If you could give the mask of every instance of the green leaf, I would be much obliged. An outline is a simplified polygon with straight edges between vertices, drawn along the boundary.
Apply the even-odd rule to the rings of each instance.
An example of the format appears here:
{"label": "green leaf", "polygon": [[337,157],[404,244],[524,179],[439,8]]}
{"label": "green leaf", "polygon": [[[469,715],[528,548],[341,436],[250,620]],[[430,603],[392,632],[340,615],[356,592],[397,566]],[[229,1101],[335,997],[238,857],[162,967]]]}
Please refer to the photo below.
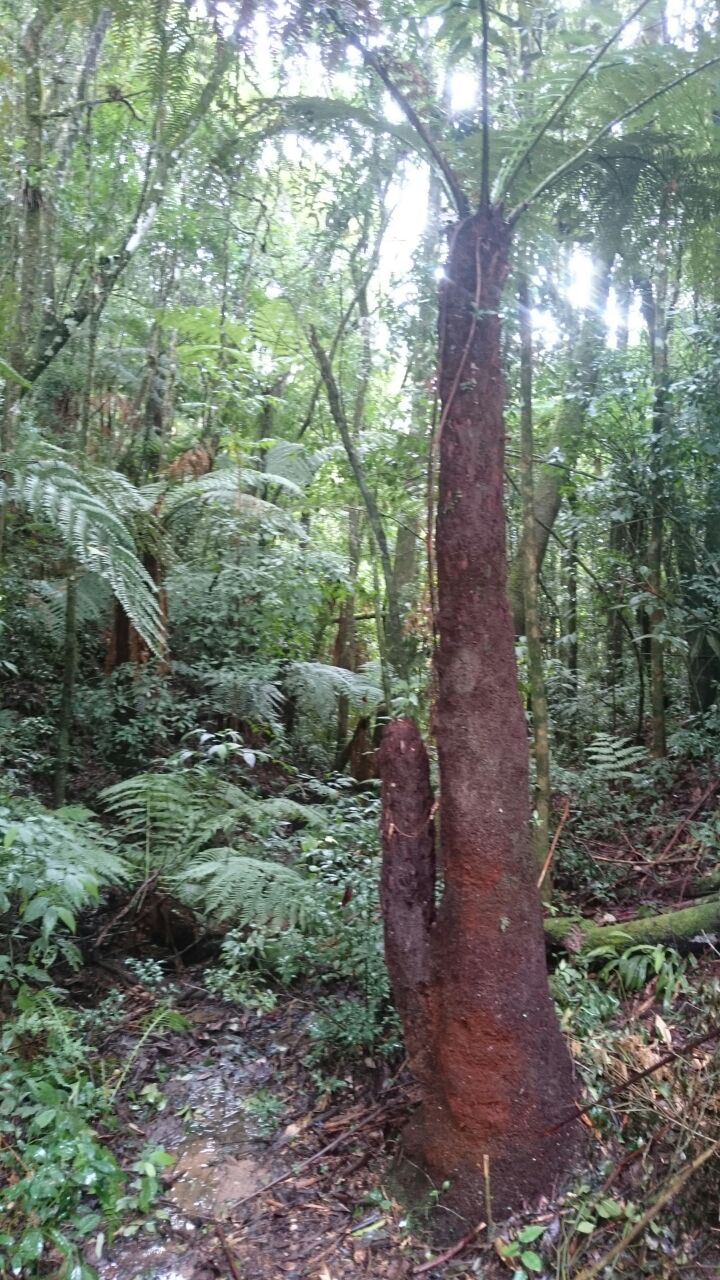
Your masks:
{"label": "green leaf", "polygon": [[531,1250],[526,1250],[521,1255],[521,1261],[523,1265],[527,1270],[535,1272],[541,1272],[543,1268],[543,1263],[541,1257],[535,1252]]}
{"label": "green leaf", "polygon": [[49,900],[45,895],[41,895],[30,900],[22,913],[23,919],[27,922],[32,922],[45,914],[51,906]]}
{"label": "green leaf", "polygon": [[532,1242],[545,1233],[547,1227],[543,1224],[530,1224],[518,1231],[518,1240],[523,1244]]}
{"label": "green leaf", "polygon": [[616,1201],[611,1199],[606,1199],[597,1204],[597,1212],[600,1217],[604,1219],[618,1218],[624,1213],[623,1206]]}
{"label": "green leaf", "polygon": [[76,931],[76,923],[74,915],[70,910],[61,906],[56,907],[57,916],[62,923],[74,934]]}

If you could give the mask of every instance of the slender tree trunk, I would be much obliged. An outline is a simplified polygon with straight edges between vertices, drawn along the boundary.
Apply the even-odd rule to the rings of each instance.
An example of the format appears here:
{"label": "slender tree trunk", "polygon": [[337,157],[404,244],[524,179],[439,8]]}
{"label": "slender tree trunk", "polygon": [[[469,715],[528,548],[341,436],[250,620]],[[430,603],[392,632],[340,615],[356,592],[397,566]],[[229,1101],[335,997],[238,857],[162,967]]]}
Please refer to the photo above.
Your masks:
{"label": "slender tree trunk", "polygon": [[393,565],[383,521],[374,492],[368,483],[352,431],[343,407],[339,389],[328,354],[321,344],[315,329],[311,327],[309,334],[311,347],[315,356],[325,387],[331,416],[338,430],[355,480],[366,510],[369,526],[379,554],[384,582],[386,599],[385,615],[381,627],[387,656],[392,666],[402,675],[406,672],[402,643],[402,624],[400,610],[393,588]]}
{"label": "slender tree trunk", "polygon": [[571,492],[569,499],[572,523],[565,556],[565,591],[566,607],[564,627],[564,650],[565,664],[568,675],[568,693],[567,700],[570,706],[570,728],[567,736],[570,749],[575,750],[578,744],[577,708],[579,671],[578,664],[579,651],[578,636],[578,572],[579,534],[576,517],[576,496]]}
{"label": "slender tree trunk", "polygon": [[[458,1232],[458,1216],[474,1225],[484,1215],[484,1162],[488,1164],[495,1218],[551,1189],[573,1161],[573,1143],[551,1131],[575,1098],[571,1064],[553,1009],[547,985],[541,905],[536,888],[537,871],[529,834],[527,729],[518,691],[512,622],[506,595],[505,521],[503,504],[504,432],[499,308],[511,233],[497,211],[483,211],[465,220],[454,231],[441,307],[439,383],[442,404],[437,545],[439,602],[438,701],[435,720],[440,772],[444,898],[409,981],[389,940],[387,955],[392,983],[408,1032],[408,1050],[422,1089],[422,1103],[404,1134],[401,1174],[407,1181],[418,1167],[436,1185],[451,1183],[439,1206],[448,1206],[447,1231]],[[386,768],[383,819],[385,868],[392,862],[397,838],[418,840],[418,824],[407,826],[406,796],[425,792],[423,761],[406,751],[401,777]],[[410,886],[395,908],[410,920],[430,918],[428,881],[417,868],[421,903]],[[419,803],[416,816],[426,825],[432,818]],[[394,733],[385,750],[393,755]]]}
{"label": "slender tree trunk", "polygon": [[77,574],[73,571],[67,576],[63,660],[63,671],[56,761],[53,784],[53,801],[56,807],[61,806],[65,800],[71,745],[77,665]]}
{"label": "slender tree trunk", "polygon": [[[355,506],[349,506],[348,511],[348,545],[350,576],[350,586],[341,607],[333,653],[333,664],[354,672],[356,668],[355,593],[360,560],[361,536],[359,513]],[[336,738],[335,768],[339,770],[341,761],[346,762],[346,749],[348,738],[350,704],[347,695],[341,695],[338,701],[338,710]]]}
{"label": "slender tree trunk", "polygon": [[623,644],[624,634],[622,618],[622,605],[623,579],[621,560],[625,546],[625,524],[619,520],[613,520],[610,527],[609,544],[611,567],[610,587],[614,598],[608,609],[606,620],[606,681],[612,697],[612,727],[614,733],[617,726],[617,687],[622,679],[623,671]]}
{"label": "slender tree trunk", "polygon": [[[541,869],[545,862],[549,845],[551,790],[548,709],[545,684],[540,612],[534,493],[533,459],[534,447],[532,396],[533,380],[532,364],[533,356],[532,324],[527,280],[522,276],[518,292],[521,351],[520,358],[521,401],[520,408],[521,441],[520,458],[522,505],[522,537],[525,620],[531,700],[535,771],[534,836],[538,864]],[[553,896],[551,875],[547,872],[543,884],[543,896],[548,900]]]}
{"label": "slender tree trunk", "polygon": [[[597,387],[601,355],[605,347],[605,335],[602,317],[609,293],[612,263],[620,247],[620,229],[616,228],[611,235],[600,233],[593,246],[595,262],[591,303],[581,320],[568,346],[566,379],[571,393],[562,400],[555,429],[553,447],[561,452],[566,462],[572,466],[584,441],[587,410]],[[563,492],[568,480],[568,472],[560,467],[547,466],[540,469],[534,487],[536,557],[540,574],[554,526],[562,505]],[[508,587],[516,635],[525,635],[523,576],[523,539],[510,566]]]}
{"label": "slender tree trunk", "polygon": [[658,250],[659,266],[655,288],[648,282],[644,291],[644,308],[648,329],[653,387],[653,407],[650,444],[650,464],[651,468],[647,590],[653,601],[648,613],[649,635],[651,713],[651,752],[657,759],[667,755],[663,626],[665,613],[662,601],[663,589],[664,519],[663,508],[665,495],[664,464],[668,389],[667,272],[666,211],[661,219],[661,239]]}

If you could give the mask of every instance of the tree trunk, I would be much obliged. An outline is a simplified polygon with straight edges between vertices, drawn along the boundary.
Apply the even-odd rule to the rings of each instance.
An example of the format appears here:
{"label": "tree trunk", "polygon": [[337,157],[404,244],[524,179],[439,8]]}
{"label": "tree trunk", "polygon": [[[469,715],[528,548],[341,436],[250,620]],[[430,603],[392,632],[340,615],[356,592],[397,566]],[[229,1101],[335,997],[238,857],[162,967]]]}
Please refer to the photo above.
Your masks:
{"label": "tree trunk", "polygon": [[[488,210],[465,220],[454,231],[441,308],[439,384],[442,403],[437,548],[439,603],[438,702],[435,721],[440,769],[444,895],[426,947],[426,972],[415,974],[409,996],[390,938],[387,955],[392,984],[408,1031],[408,1045],[422,1090],[422,1104],[405,1131],[400,1176],[410,1190],[417,1167],[437,1186],[449,1181],[438,1211],[448,1207],[447,1228],[457,1234],[459,1217],[475,1225],[484,1212],[483,1162],[488,1162],[495,1218],[551,1190],[573,1161],[573,1143],[550,1132],[571,1105],[575,1094],[569,1055],[556,1020],[547,985],[542,920],[529,829],[527,732],[517,684],[512,623],[506,596],[505,522],[503,505],[504,433],[499,308],[511,233],[497,212]],[[385,876],[389,875],[398,840],[417,841],[417,825],[407,826],[405,796],[421,791],[420,767],[407,764],[399,779],[386,766],[383,819]],[[397,905],[412,928],[418,917],[431,918],[426,875],[416,876],[427,897]],[[414,1051],[416,1025],[422,1029],[422,1050]],[[428,821],[422,804],[417,804],[418,820]],[[394,729],[385,754],[393,754]]]}
{"label": "tree trunk", "polygon": [[[551,791],[548,710],[545,684],[539,598],[538,564],[534,493],[533,456],[534,447],[532,393],[533,385],[533,341],[529,294],[527,280],[523,276],[518,290],[521,351],[520,356],[520,420],[521,432],[520,457],[522,512],[523,592],[531,702],[535,771],[534,836],[538,866],[544,868],[549,845]],[[552,897],[552,880],[548,870],[543,881],[543,895],[547,901]]]}
{"label": "tree trunk", "polygon": [[71,745],[77,663],[77,576],[72,572],[67,577],[66,588],[65,624],[63,658],[63,668],[57,752],[53,784],[53,802],[56,807],[61,806],[65,800]]}
{"label": "tree trunk", "polygon": [[[351,505],[347,511],[348,525],[349,588],[341,606],[332,658],[334,665],[352,671],[357,670],[355,617],[356,599],[355,595],[361,554],[361,537],[360,516],[357,507]],[[350,704],[348,696],[342,693],[338,700],[338,710],[336,736],[335,769],[340,770],[340,761],[346,762],[345,750],[347,743],[349,727]]]}
{"label": "tree trunk", "polygon": [[651,698],[651,752],[657,759],[667,755],[663,626],[665,615],[662,599],[663,579],[665,482],[666,424],[668,408],[668,279],[667,208],[663,207],[661,214],[655,285],[648,280],[643,287],[643,308],[648,330],[653,391],[653,404],[650,443],[650,504],[647,593],[654,598],[649,613],[650,688]]}
{"label": "tree trunk", "polygon": [[622,558],[625,548],[626,534],[625,525],[622,520],[611,520],[609,537],[610,587],[614,597],[608,608],[606,618],[606,681],[612,697],[612,731],[616,732],[618,716],[617,697],[617,687],[623,676],[623,633],[622,598],[625,585]]}
{"label": "tree trunk", "polygon": [[578,698],[578,553],[579,535],[576,517],[576,501],[575,494],[571,492],[568,497],[572,521],[569,538],[564,554],[565,582],[565,615],[563,627],[564,637],[563,644],[564,660],[568,675],[568,685],[567,702],[569,707],[568,726],[566,733],[566,746],[571,751],[577,750],[578,744],[577,702]]}

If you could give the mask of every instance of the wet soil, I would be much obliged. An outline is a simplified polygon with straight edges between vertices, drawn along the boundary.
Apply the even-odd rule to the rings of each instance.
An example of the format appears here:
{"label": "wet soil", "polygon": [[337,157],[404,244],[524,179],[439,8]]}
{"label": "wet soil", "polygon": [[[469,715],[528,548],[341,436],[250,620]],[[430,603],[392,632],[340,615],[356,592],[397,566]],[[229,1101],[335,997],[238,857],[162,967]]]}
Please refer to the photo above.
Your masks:
{"label": "wet soil", "polygon": [[[196,986],[177,997],[189,1029],[148,1040],[138,1052],[138,1032],[120,1027],[104,1049],[119,1061],[135,1058],[120,1105],[123,1127],[113,1142],[124,1165],[143,1148],[161,1148],[175,1159],[164,1173],[164,1194],[145,1222],[124,1225],[101,1260],[87,1255],[102,1280],[208,1280],[221,1276],[236,1280],[337,1280],[364,1275],[400,1280],[423,1255],[421,1241],[399,1225],[400,1211],[382,1189],[387,1167],[386,1138],[392,1140],[414,1098],[412,1083],[366,1065],[362,1077],[344,1081],[341,1104],[317,1088],[303,1064],[308,1006],[289,999],[281,1009],[262,1014],[239,1013],[230,1006],[214,1003]],[[139,1006],[146,1012],[147,996],[138,991]]]}

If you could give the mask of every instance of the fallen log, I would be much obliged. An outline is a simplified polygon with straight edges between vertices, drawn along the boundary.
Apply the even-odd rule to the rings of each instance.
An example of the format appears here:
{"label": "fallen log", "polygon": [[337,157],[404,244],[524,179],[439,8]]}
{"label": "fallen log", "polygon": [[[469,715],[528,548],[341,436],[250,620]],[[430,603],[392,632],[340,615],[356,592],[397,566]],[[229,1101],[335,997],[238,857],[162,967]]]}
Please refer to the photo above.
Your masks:
{"label": "fallen log", "polygon": [[639,944],[689,942],[700,935],[720,931],[720,897],[660,914],[607,924],[599,924],[594,921],[578,917],[548,917],[545,921],[546,940],[555,945],[565,945],[570,952],[586,952],[598,947],[616,947],[621,950]]}

